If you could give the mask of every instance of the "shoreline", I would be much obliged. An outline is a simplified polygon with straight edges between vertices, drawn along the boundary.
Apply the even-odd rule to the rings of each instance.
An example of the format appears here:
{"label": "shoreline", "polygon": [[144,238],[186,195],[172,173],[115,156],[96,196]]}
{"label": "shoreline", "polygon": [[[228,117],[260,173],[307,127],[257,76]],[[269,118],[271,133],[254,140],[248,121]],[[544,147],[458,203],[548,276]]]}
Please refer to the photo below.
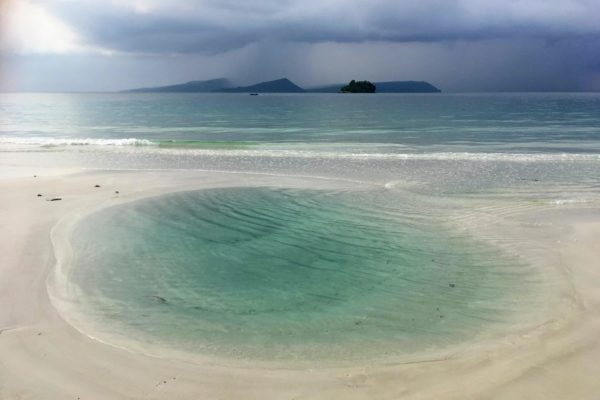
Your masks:
{"label": "shoreline", "polygon": [[[3,356],[0,368],[0,398],[168,398],[204,395],[209,398],[379,398],[383,397],[422,398],[511,398],[538,393],[550,399],[599,394],[600,387],[591,368],[600,353],[597,335],[600,331],[600,296],[593,292],[600,278],[593,267],[600,251],[593,239],[600,234],[600,215],[584,210],[580,216],[567,216],[563,209],[552,213],[550,223],[560,226],[555,245],[581,304],[581,316],[561,326],[545,326],[539,336],[530,332],[517,332],[501,341],[501,349],[474,348],[453,358],[440,361],[385,366],[375,365],[341,368],[280,369],[259,367],[243,368],[151,357],[117,348],[87,337],[65,321],[52,304],[45,285],[56,256],[49,235],[65,215],[75,219],[107,206],[172,191],[182,187],[193,191],[193,185],[203,186],[210,175],[216,185],[227,185],[226,172],[138,171],[92,171],[69,173],[58,171],[51,175],[7,178],[0,180],[3,225],[2,262],[0,282],[0,301],[9,306],[0,311],[0,352]],[[62,201],[48,202],[36,197],[36,192],[62,196]],[[273,179],[256,173],[251,183]],[[304,177],[286,177],[288,182],[308,179]],[[475,382],[474,387],[464,385],[465,378]],[[114,190],[120,190],[118,199],[113,198]]]}

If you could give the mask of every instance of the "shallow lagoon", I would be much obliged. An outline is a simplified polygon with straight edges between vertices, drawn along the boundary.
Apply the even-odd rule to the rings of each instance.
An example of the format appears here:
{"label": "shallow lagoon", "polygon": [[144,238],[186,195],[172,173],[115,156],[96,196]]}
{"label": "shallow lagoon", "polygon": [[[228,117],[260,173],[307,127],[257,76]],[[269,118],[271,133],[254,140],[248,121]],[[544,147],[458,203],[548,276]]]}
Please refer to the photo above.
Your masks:
{"label": "shallow lagoon", "polygon": [[164,348],[227,359],[266,361],[318,361],[338,365],[361,360],[402,361],[440,353],[465,341],[494,337],[511,324],[540,281],[532,269],[490,245],[446,228],[429,215],[414,213],[415,205],[395,192],[383,189],[357,190],[323,190],[248,187],[205,190],[170,194],[105,209],[83,220],[73,232],[74,257],[70,283],[76,287],[81,308],[96,326],[94,331]]}

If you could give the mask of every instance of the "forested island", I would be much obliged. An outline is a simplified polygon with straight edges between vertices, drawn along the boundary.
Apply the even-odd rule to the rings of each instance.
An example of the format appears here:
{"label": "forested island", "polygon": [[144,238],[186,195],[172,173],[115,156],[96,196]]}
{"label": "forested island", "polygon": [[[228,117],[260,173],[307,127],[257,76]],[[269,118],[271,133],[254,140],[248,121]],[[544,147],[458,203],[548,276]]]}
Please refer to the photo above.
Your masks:
{"label": "forested island", "polygon": [[343,93],[376,93],[376,85],[375,85],[368,81],[359,81],[351,80],[349,84],[342,87],[340,90]]}

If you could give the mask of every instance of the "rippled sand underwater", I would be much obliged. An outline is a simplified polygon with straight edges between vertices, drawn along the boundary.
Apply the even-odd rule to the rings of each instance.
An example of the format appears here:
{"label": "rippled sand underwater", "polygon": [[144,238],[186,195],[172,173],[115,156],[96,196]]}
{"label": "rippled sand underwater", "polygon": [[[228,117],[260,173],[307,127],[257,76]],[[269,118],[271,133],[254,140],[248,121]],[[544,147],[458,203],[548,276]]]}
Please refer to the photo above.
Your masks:
{"label": "rippled sand underwater", "polygon": [[539,299],[554,283],[551,272],[545,278],[530,262],[494,242],[475,236],[460,226],[474,223],[460,218],[481,218],[462,204],[466,199],[434,196],[403,189],[394,181],[384,186],[336,184],[339,188],[327,189],[328,184],[308,178],[298,187],[281,186],[285,178],[271,178],[275,185],[234,187],[239,178],[231,180],[232,187],[207,189],[163,195],[101,210],[83,220],[72,233],[72,244],[75,249],[70,281],[80,310],[94,335],[126,347],[134,341],[169,352],[188,353],[183,357],[210,356],[226,361],[249,360],[272,363],[323,363],[329,365],[346,365],[358,362],[400,362],[447,356],[467,343],[488,341],[539,322],[546,312]]}

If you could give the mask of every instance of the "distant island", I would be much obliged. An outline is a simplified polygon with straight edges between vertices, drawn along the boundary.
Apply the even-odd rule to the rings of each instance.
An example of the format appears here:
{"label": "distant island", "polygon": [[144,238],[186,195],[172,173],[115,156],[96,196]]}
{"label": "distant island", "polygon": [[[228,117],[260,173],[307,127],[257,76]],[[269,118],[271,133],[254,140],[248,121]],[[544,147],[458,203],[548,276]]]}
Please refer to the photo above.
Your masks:
{"label": "distant island", "polygon": [[198,93],[215,91],[233,87],[233,84],[228,79],[222,78],[214,79],[202,81],[192,81],[185,83],[166,86],[157,87],[139,88],[126,91],[128,92],[174,92],[172,93],[181,92]]}
{"label": "distant island", "polygon": [[[376,93],[439,93],[442,91],[428,82],[420,81],[387,81],[383,82],[376,82],[372,83],[376,86]],[[333,84],[331,85],[312,88],[307,89],[307,92],[316,93],[338,93],[345,84]]]}
{"label": "distant island", "polygon": [[263,82],[248,86],[242,86],[234,87],[230,80],[222,78],[202,81],[193,81],[185,83],[165,86],[141,88],[128,90],[125,92],[142,93],[306,93],[339,93],[344,91],[343,89],[350,88],[345,92],[358,93],[364,93],[365,87],[361,88],[364,82],[374,86],[377,93],[440,93],[441,90],[427,82],[419,81],[391,81],[383,82],[353,81],[349,84],[335,84],[306,89],[302,88],[286,78]]}
{"label": "distant island", "polygon": [[343,93],[376,93],[376,85],[375,85],[368,81],[359,81],[351,80],[349,84],[342,87],[340,90]]}
{"label": "distant island", "polygon": [[276,80],[263,82],[249,86],[230,88],[222,88],[214,91],[220,92],[233,93],[302,93],[306,91],[286,78]]}

